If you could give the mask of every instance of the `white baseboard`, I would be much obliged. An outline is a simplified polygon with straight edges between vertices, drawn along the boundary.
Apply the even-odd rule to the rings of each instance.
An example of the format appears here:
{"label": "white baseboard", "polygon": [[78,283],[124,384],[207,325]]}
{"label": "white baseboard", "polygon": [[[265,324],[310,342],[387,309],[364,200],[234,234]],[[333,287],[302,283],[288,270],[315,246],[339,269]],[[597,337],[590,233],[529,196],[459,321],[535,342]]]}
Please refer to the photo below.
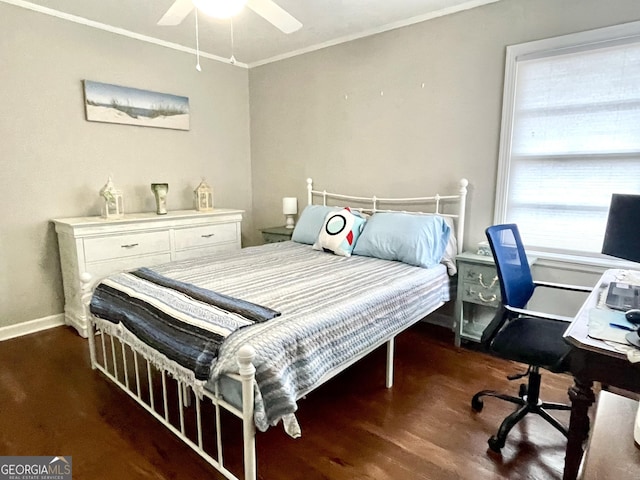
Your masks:
{"label": "white baseboard", "polygon": [[50,316],[4,327],[0,327],[0,341],[2,341],[26,335],[55,327],[60,326],[65,324],[64,319],[64,313]]}

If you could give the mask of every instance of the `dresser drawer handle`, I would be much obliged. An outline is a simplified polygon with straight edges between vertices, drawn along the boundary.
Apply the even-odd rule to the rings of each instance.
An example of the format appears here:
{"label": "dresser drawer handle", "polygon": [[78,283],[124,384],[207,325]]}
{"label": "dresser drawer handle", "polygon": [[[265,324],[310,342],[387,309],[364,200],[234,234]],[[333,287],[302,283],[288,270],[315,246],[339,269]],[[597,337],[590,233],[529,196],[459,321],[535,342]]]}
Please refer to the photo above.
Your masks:
{"label": "dresser drawer handle", "polygon": [[480,285],[486,289],[490,289],[494,287],[494,286],[498,280],[498,276],[497,275],[495,276],[494,277],[489,285],[486,285],[483,281],[483,277],[481,272],[478,276],[479,281]]}
{"label": "dresser drawer handle", "polygon": [[203,238],[210,238],[216,235],[213,233],[209,233],[211,234],[204,234],[200,236]]}
{"label": "dresser drawer handle", "polygon": [[131,243],[133,244],[129,244],[121,245],[121,248],[127,248],[127,249],[135,247],[139,245],[139,243]]}
{"label": "dresser drawer handle", "polygon": [[478,293],[478,298],[482,301],[486,303],[491,303],[497,300],[497,295],[495,295],[495,294],[488,298],[485,298],[481,292]]}

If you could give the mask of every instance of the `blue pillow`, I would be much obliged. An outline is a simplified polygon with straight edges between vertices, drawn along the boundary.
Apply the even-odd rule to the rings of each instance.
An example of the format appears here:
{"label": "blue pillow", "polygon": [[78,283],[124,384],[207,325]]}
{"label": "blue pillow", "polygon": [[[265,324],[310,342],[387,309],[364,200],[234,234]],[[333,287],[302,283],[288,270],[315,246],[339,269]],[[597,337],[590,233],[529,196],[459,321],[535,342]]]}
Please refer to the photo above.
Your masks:
{"label": "blue pillow", "polygon": [[354,214],[348,207],[335,212],[330,212],[326,217],[313,248],[317,250],[322,250],[338,255],[347,257],[351,256],[353,250],[366,222],[359,214]]}
{"label": "blue pillow", "polygon": [[353,254],[403,262],[408,264],[426,268],[430,268],[440,263],[446,249],[451,232],[449,225],[439,216],[392,212],[388,213],[375,213],[368,221],[355,247]]}
{"label": "blue pillow", "polygon": [[304,209],[296,225],[292,234],[292,240],[299,243],[308,244],[312,245],[316,240],[325,220],[326,215],[330,212],[340,210],[340,207],[319,205],[307,205]]}

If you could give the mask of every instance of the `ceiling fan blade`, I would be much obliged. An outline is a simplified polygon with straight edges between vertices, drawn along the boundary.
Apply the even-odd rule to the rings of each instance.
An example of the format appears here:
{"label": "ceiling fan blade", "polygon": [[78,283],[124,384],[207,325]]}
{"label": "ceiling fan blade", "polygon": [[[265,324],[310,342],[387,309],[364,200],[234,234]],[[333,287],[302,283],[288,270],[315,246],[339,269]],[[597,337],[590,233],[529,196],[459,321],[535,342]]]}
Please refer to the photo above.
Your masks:
{"label": "ceiling fan blade", "polygon": [[297,31],[302,27],[302,23],[295,18],[271,0],[247,0],[247,6],[282,31],[287,34]]}
{"label": "ceiling fan blade", "polygon": [[158,22],[157,24],[163,26],[171,26],[180,24],[193,9],[194,7],[192,0],[176,0]]}

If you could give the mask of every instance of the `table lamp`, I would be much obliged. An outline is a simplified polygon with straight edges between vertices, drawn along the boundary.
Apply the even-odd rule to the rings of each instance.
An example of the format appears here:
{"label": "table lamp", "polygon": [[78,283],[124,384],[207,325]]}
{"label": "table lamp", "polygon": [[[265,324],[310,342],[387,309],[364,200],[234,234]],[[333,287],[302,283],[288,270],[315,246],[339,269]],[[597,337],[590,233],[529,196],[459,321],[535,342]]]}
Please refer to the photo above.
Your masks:
{"label": "table lamp", "polygon": [[282,202],[283,208],[283,213],[286,218],[286,222],[285,227],[289,229],[293,229],[295,225],[294,217],[297,213],[297,197],[284,197]]}

